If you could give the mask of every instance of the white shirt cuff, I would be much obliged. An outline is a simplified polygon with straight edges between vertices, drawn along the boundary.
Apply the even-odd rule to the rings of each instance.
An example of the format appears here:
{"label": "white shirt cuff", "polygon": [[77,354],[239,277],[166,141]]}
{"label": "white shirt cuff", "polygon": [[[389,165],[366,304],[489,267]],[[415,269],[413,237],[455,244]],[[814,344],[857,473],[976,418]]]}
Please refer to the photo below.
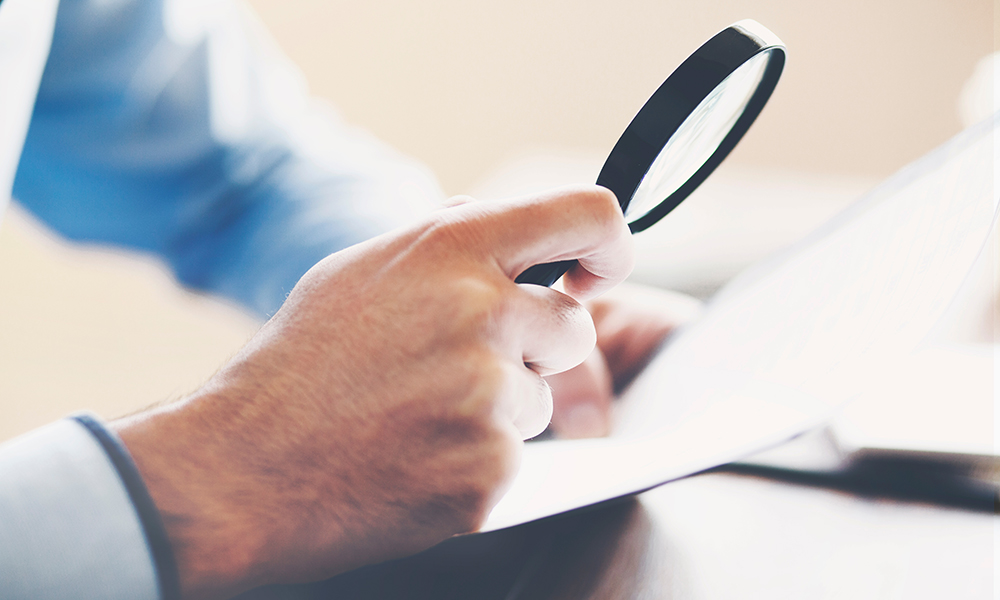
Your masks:
{"label": "white shirt cuff", "polygon": [[172,600],[179,595],[176,569],[160,518],[128,453],[118,439],[92,416],[83,415],[51,424],[0,445],[0,588],[5,599],[33,599]]}

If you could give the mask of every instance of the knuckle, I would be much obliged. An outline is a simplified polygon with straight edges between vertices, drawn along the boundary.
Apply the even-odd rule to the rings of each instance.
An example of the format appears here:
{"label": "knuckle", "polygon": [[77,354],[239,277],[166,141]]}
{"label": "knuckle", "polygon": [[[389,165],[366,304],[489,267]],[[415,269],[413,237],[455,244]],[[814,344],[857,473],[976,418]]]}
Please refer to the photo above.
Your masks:
{"label": "knuckle", "polygon": [[568,325],[574,329],[585,328],[593,329],[593,321],[591,316],[587,309],[578,301],[567,294],[561,293],[557,295],[553,295],[552,304],[552,311],[559,320],[561,324]]}
{"label": "knuckle", "polygon": [[443,403],[426,435],[427,442],[434,448],[433,476],[428,481],[438,482],[431,488],[431,498],[424,512],[424,517],[453,533],[476,531],[481,527],[517,472],[520,461],[521,441],[504,413],[503,403],[510,392],[511,370],[497,353],[484,345],[469,347],[456,362],[454,375],[459,385],[453,402]]}
{"label": "knuckle", "polygon": [[449,211],[440,211],[429,216],[420,233],[420,244],[431,249],[448,249],[461,242],[460,221],[456,219],[454,213]]}
{"label": "knuckle", "polygon": [[454,419],[434,437],[433,462],[427,463],[430,468],[419,483],[425,498],[418,515],[426,525],[452,533],[462,533],[478,530],[487,519],[491,511],[508,487],[519,467],[521,443],[509,429],[500,425],[498,419],[478,418]]}
{"label": "knuckle", "polygon": [[494,411],[495,405],[507,384],[508,376],[500,361],[495,357],[491,351],[490,350],[471,351],[466,354],[465,359],[469,365],[465,392],[466,400],[459,414],[463,419],[471,419],[467,426],[474,430],[488,424],[488,420]]}
{"label": "knuckle", "polygon": [[482,500],[483,496],[479,495],[469,501],[464,503],[461,510],[457,511],[455,515],[455,519],[454,530],[458,533],[465,533],[477,531],[484,525],[489,516],[489,512],[492,507]]}
{"label": "knuckle", "polygon": [[502,333],[508,329],[516,318],[527,310],[530,299],[522,297],[517,286],[507,279],[497,276],[489,276],[481,272],[472,272],[453,278],[446,283],[450,307],[451,317],[440,324],[453,335],[458,335],[470,340],[475,339],[487,346],[493,341],[503,338]]}
{"label": "knuckle", "polygon": [[524,389],[522,383],[524,375],[519,372],[523,367],[513,367],[508,360],[502,359],[492,349],[470,350],[465,357],[466,367],[459,368],[463,373],[461,397],[449,412],[450,427],[457,442],[475,448],[475,453],[490,461],[507,455],[511,449],[508,440],[503,437],[504,429],[502,425],[510,421],[509,402],[514,395],[520,396]]}
{"label": "knuckle", "polygon": [[442,203],[444,207],[449,208],[471,203],[476,202],[476,199],[468,195],[460,194],[451,197],[447,199]]}
{"label": "knuckle", "polygon": [[479,458],[473,468],[473,476],[468,479],[460,503],[461,509],[456,512],[457,524],[462,531],[474,531],[481,527],[517,472],[519,464],[521,441],[495,429],[493,434],[480,444]]}
{"label": "knuckle", "polygon": [[463,254],[467,254],[483,245],[488,236],[489,224],[484,222],[485,209],[477,203],[469,201],[454,210],[439,211],[431,216],[426,224],[421,241],[434,247],[448,250],[452,256],[459,256],[454,253],[455,249],[461,249]]}
{"label": "knuckle", "polygon": [[524,402],[525,404],[517,424],[522,438],[529,439],[542,433],[551,421],[553,410],[553,401],[552,390],[546,381],[537,373],[531,373],[531,390],[525,394]]}
{"label": "knuckle", "polygon": [[598,186],[590,186],[581,191],[583,201],[589,212],[599,224],[616,224],[622,217],[622,212],[616,196],[611,191],[606,188]]}

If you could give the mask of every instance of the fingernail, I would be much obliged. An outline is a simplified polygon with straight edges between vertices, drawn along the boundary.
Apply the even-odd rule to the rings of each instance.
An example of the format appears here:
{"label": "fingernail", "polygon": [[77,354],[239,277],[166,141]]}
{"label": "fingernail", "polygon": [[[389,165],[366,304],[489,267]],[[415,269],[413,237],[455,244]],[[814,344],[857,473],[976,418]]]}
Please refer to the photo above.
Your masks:
{"label": "fingernail", "polygon": [[607,435],[608,431],[608,420],[606,415],[596,406],[592,404],[579,404],[570,408],[564,416],[564,425],[561,432],[564,437],[578,438],[599,437]]}

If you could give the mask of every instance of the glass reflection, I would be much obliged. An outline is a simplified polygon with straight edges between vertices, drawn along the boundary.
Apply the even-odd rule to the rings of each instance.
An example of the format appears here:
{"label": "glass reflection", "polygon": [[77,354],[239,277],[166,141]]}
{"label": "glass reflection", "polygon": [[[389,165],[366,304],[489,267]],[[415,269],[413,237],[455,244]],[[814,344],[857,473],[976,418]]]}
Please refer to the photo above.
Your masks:
{"label": "glass reflection", "polygon": [[626,218],[631,221],[641,218],[668,197],[682,185],[711,157],[743,112],[760,83],[769,59],[769,52],[761,52],[742,65],[718,85],[695,109],[667,142],[640,183],[625,211]]}

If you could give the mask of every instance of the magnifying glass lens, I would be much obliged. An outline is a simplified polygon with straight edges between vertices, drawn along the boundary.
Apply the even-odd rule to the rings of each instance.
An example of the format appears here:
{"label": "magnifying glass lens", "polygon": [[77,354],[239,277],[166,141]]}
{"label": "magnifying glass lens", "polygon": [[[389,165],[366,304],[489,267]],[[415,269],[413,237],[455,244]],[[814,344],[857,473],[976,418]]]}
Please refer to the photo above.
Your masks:
{"label": "magnifying glass lens", "polygon": [[641,181],[625,210],[625,218],[631,222],[644,216],[656,207],[690,179],[715,152],[743,113],[760,84],[769,60],[769,52],[760,52],[733,72],[708,95],[685,120],[664,146]]}
{"label": "magnifying glass lens", "polygon": [[[712,173],[744,135],[770,97],[782,72],[785,60],[785,47],[774,34],[755,21],[743,20],[730,26],[711,38],[683,62],[653,94],[635,116],[610,153],[597,179],[597,184],[611,190],[619,200],[632,233],[647,229],[675,208]],[[574,259],[534,265],[517,276],[516,282],[550,286],[576,263]]]}

